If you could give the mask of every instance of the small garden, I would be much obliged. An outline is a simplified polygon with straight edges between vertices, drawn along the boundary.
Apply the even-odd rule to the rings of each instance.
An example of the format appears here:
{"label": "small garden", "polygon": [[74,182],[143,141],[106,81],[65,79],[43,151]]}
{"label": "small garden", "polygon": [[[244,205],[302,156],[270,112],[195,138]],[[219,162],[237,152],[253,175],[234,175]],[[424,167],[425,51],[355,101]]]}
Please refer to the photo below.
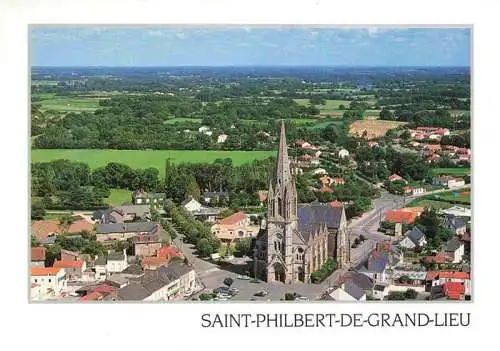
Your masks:
{"label": "small garden", "polygon": [[329,258],[325,264],[318,270],[312,273],[311,276],[311,282],[314,283],[319,283],[326,279],[330,274],[338,268],[338,263],[333,258]]}

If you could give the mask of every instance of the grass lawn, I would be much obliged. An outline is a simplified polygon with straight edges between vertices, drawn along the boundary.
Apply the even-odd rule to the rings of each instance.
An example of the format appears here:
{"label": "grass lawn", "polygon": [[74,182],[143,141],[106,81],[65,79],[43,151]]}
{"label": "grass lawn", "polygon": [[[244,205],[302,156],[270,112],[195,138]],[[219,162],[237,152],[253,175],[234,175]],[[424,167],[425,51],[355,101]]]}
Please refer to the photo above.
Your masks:
{"label": "grass lawn", "polygon": [[470,191],[466,190],[459,190],[457,191],[451,191],[438,194],[440,199],[451,202],[465,202],[470,203]]}
{"label": "grass lawn", "polygon": [[437,209],[445,209],[449,208],[453,206],[453,204],[449,202],[441,201],[427,199],[423,199],[419,198],[421,199],[416,199],[410,202],[407,206],[410,207],[429,207]]}
{"label": "grass lawn", "polygon": [[119,206],[126,202],[130,202],[131,200],[132,193],[130,190],[120,189],[110,189],[110,195],[109,197],[104,199],[104,203],[115,206]]}
{"label": "grass lawn", "polygon": [[99,108],[99,98],[75,97],[56,97],[54,98],[50,98],[46,100],[38,101],[36,103],[41,105],[41,109],[45,111],[68,112],[92,112]]}
{"label": "grass lawn", "polygon": [[435,168],[431,170],[431,171],[433,175],[444,175],[459,176],[463,176],[468,175],[472,172],[470,168]]}
{"label": "grass lawn", "polygon": [[104,166],[110,162],[116,162],[126,164],[135,169],[152,167],[158,169],[163,178],[166,158],[170,158],[173,163],[201,163],[206,162],[210,163],[219,158],[231,158],[234,165],[240,165],[257,159],[261,160],[276,155],[276,151],[228,151],[196,150],[116,150],[106,149],[102,150],[94,149],[35,149],[31,151],[31,162],[48,162],[59,159],[65,159],[87,163],[93,169]]}
{"label": "grass lawn", "polygon": [[201,124],[202,120],[201,118],[172,118],[174,119],[169,119],[164,122],[166,124],[174,124],[182,122],[189,122],[199,124]]}

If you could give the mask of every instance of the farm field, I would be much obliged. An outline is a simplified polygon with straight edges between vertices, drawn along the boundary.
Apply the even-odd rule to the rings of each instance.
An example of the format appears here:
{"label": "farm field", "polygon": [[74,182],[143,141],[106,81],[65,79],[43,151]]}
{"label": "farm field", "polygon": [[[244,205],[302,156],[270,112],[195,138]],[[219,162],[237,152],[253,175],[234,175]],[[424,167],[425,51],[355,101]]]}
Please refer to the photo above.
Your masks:
{"label": "farm field", "polygon": [[405,122],[400,122],[380,120],[363,120],[361,121],[356,121],[351,124],[349,130],[349,135],[354,135],[358,134],[359,136],[363,135],[364,131],[368,133],[366,138],[371,139],[384,136],[388,130],[396,128],[403,125],[408,124]]}
{"label": "farm field", "polygon": [[109,197],[104,199],[104,203],[115,206],[119,206],[126,202],[130,202],[131,200],[131,196],[132,192],[128,190],[122,189],[110,189],[110,195]]}
{"label": "farm field", "polygon": [[162,177],[164,176],[165,162],[168,157],[174,163],[195,163],[208,162],[210,163],[219,158],[231,158],[234,165],[240,165],[258,159],[264,159],[275,155],[277,151],[224,151],[202,150],[113,150],[107,149],[103,150],[93,149],[36,149],[31,151],[31,162],[47,162],[59,159],[65,159],[87,163],[93,169],[104,166],[110,162],[116,162],[126,164],[135,169],[152,167],[158,169]]}
{"label": "farm field", "polygon": [[444,175],[459,176],[463,176],[470,175],[472,169],[468,168],[435,168],[431,170],[431,171],[433,175]]}
{"label": "farm field", "polygon": [[308,127],[310,129],[320,129],[325,128],[328,126],[332,124],[342,125],[344,122],[341,120],[336,120],[338,121],[332,120],[324,120],[326,121],[322,121],[312,126]]}
{"label": "farm field", "polygon": [[33,96],[43,99],[39,101],[34,102],[41,105],[41,109],[45,111],[68,112],[92,112],[99,108],[99,102],[100,98],[94,97],[55,97],[54,94],[37,94]]}
{"label": "farm field", "polygon": [[[347,108],[349,105],[350,101],[346,100],[326,100],[326,105],[317,105],[317,107],[320,111],[320,115],[323,115],[342,116],[344,110],[340,110],[338,106],[343,105]],[[297,103],[304,106],[309,104],[309,100],[307,99],[294,99]]]}

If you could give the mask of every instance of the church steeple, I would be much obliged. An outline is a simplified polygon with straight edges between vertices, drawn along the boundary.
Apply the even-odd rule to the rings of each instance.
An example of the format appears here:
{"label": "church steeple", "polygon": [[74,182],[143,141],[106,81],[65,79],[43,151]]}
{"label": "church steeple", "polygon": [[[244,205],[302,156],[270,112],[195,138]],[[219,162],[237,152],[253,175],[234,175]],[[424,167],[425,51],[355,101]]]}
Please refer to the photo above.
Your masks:
{"label": "church steeple", "polygon": [[286,135],[285,132],[285,125],[283,120],[281,126],[279,145],[278,153],[277,157],[276,178],[276,182],[282,184],[286,184],[291,180],[290,163],[288,155]]}
{"label": "church steeple", "polygon": [[268,195],[268,216],[270,219],[292,221],[296,219],[296,203],[297,199],[295,183],[292,176],[290,168],[290,161],[288,155],[287,144],[285,132],[285,125],[282,120],[276,167],[276,176],[271,182]]}

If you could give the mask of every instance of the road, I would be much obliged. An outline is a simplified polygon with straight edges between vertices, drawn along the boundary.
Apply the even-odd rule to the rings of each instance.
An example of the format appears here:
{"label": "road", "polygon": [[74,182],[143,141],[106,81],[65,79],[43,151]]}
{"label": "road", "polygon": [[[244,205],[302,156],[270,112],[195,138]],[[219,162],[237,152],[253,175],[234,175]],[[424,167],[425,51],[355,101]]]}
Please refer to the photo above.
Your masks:
{"label": "road", "polygon": [[[196,255],[194,245],[183,242],[183,235],[177,231],[177,238],[173,240],[176,247],[185,254],[188,260],[194,267],[202,284],[206,287],[207,292],[216,288],[223,285],[223,281],[227,276],[234,279],[233,287],[239,288],[239,294],[231,300],[236,301],[247,301],[251,298],[265,301],[269,300],[276,301],[282,299],[287,292],[294,292],[314,300],[319,299],[323,293],[331,288],[346,271],[352,267],[356,267],[367,259],[369,254],[378,242],[394,240],[394,237],[378,232],[379,222],[383,219],[384,213],[390,210],[402,207],[415,198],[450,190],[446,189],[404,198],[400,196],[391,194],[382,189],[381,196],[373,201],[373,209],[360,217],[349,222],[348,231],[352,241],[361,234],[367,239],[356,248],[351,250],[351,264],[336,271],[321,284],[307,284],[297,283],[290,286],[281,284],[272,284],[264,282],[256,283],[238,279],[239,275],[248,270],[249,259],[233,263],[231,271],[222,268],[210,261],[201,259]],[[256,291],[266,289],[270,293],[265,297],[253,297]],[[467,184],[464,188],[471,186]]]}

